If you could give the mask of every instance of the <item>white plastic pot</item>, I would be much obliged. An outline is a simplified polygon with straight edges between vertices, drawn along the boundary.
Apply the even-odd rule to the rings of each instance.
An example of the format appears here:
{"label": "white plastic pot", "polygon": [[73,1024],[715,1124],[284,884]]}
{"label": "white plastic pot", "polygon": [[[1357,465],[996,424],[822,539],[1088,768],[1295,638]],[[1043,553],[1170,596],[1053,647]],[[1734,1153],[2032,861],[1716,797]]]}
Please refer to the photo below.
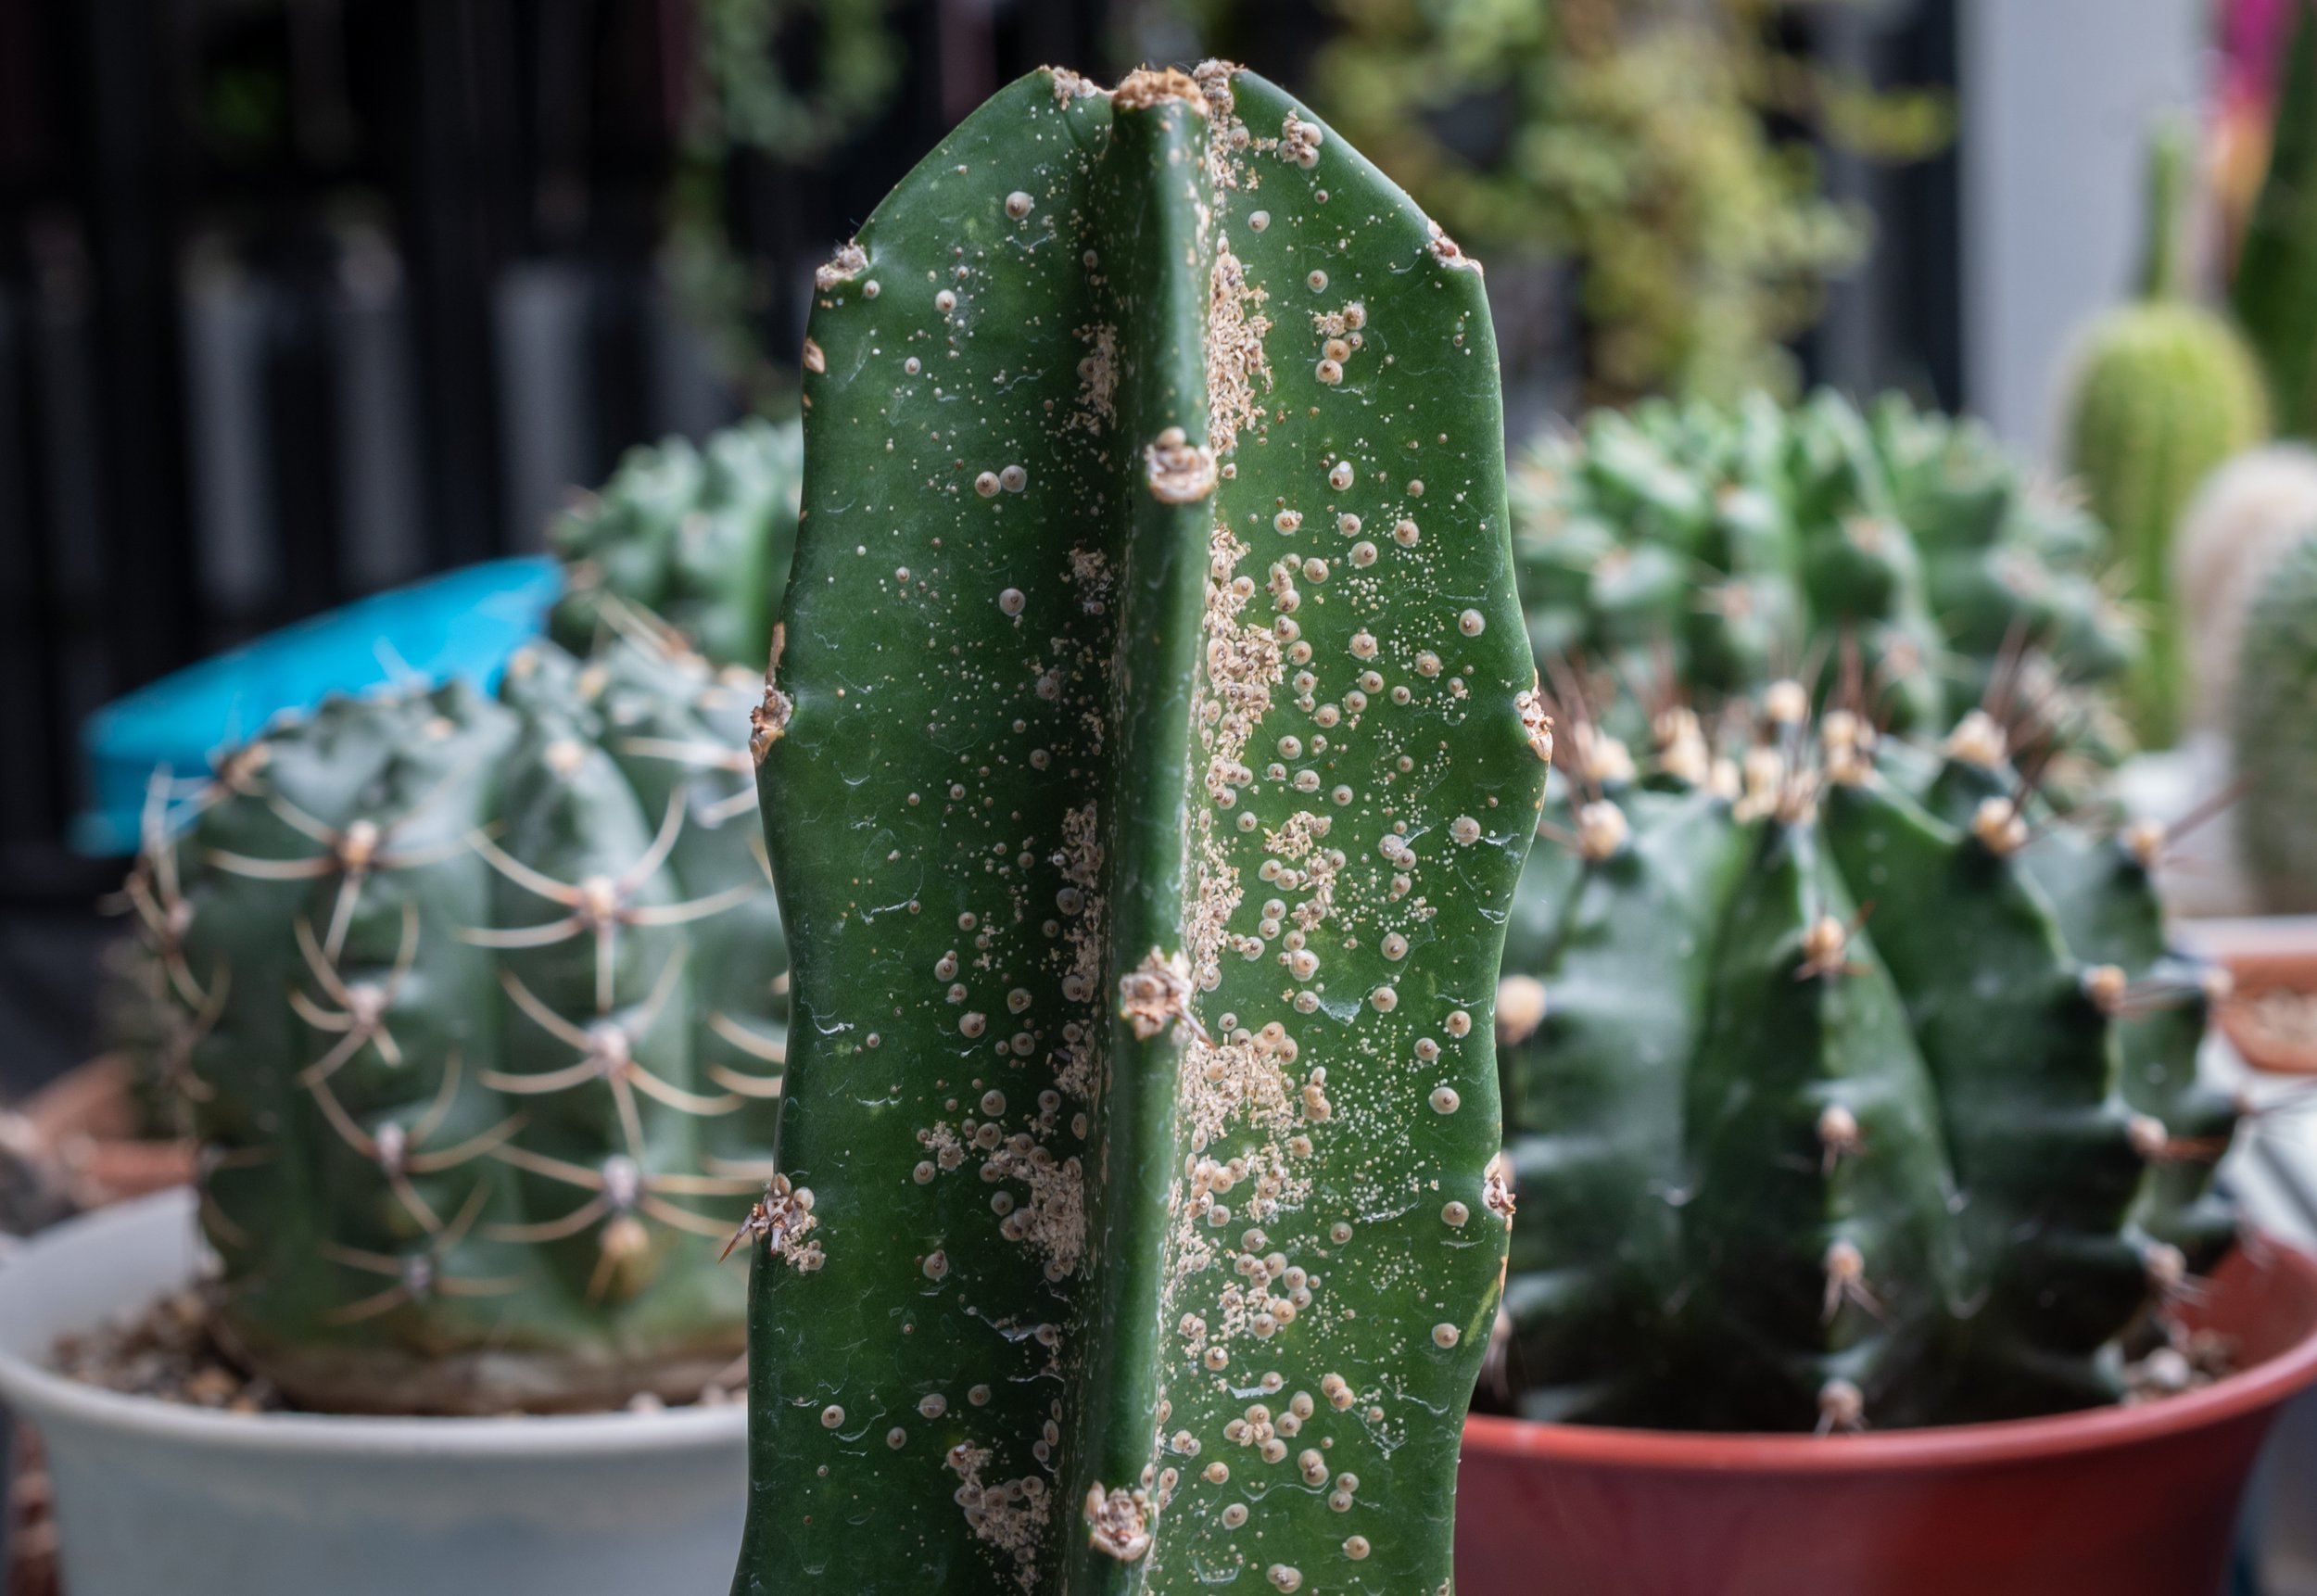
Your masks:
{"label": "white plastic pot", "polygon": [[465,1419],[223,1413],[101,1390],[53,1374],[45,1365],[56,1338],[128,1313],[191,1279],[201,1261],[190,1193],[179,1189],[86,1216],[33,1237],[0,1265],[0,1397],[41,1434],[48,1457],[67,1590],[74,1596],[692,1596],[728,1591],[741,1532],[746,1490],[745,1415],[740,1404],[653,1413]]}

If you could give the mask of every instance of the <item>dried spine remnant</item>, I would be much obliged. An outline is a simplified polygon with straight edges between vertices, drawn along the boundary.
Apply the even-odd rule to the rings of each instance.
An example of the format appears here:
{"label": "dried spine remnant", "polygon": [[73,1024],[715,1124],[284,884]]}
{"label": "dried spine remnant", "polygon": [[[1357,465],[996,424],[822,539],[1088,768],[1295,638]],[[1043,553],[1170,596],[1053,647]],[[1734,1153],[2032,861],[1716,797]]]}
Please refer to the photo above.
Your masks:
{"label": "dried spine remnant", "polygon": [[816,269],[816,287],[825,293],[856,278],[868,266],[867,252],[856,244],[849,242],[841,247],[831,260]]}
{"label": "dried spine remnant", "polygon": [[1499,982],[1495,1008],[1495,1032],[1500,1045],[1510,1046],[1526,1041],[1542,1022],[1547,1011],[1547,992],[1542,982],[1530,976],[1516,973],[1504,976]]}
{"label": "dried spine remnant", "polygon": [[1217,463],[1213,451],[1206,446],[1190,444],[1182,427],[1169,426],[1145,450],[1146,486],[1153,497],[1167,504],[1188,504],[1201,501],[1213,492],[1217,479]]}
{"label": "dried spine remnant", "polygon": [[1148,1553],[1152,1540],[1147,1493],[1140,1488],[1113,1488],[1107,1490],[1098,1484],[1090,1488],[1085,1511],[1093,1548],[1121,1562],[1133,1563]]}
{"label": "dried spine remnant", "polygon": [[1191,1007],[1191,983],[1185,961],[1180,954],[1171,957],[1153,947],[1139,967],[1121,977],[1120,986],[1120,1014],[1130,1021],[1137,1039],[1149,1040],[1178,1020],[1201,1043],[1210,1040]]}

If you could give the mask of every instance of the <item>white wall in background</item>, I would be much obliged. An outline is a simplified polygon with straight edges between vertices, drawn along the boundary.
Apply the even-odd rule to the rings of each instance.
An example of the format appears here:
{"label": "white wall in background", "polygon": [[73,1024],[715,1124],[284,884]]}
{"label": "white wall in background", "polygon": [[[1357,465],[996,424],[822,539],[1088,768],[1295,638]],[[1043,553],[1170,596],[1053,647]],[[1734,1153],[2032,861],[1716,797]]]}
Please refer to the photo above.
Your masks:
{"label": "white wall in background", "polygon": [[2207,80],[2204,0],[1962,0],[1960,45],[1966,399],[2007,439],[2051,461],[2057,442],[2057,395],[2070,338],[2087,318],[2131,288],[2140,255],[2145,133],[2162,111],[2199,107]]}

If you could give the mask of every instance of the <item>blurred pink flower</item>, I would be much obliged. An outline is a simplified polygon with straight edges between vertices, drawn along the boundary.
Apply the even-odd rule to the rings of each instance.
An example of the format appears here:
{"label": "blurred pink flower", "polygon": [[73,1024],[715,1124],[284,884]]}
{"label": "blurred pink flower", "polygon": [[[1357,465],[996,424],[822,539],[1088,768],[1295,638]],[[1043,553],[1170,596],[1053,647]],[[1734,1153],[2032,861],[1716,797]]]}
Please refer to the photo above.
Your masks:
{"label": "blurred pink flower", "polygon": [[2220,36],[2222,63],[2222,103],[2239,106],[2247,102],[2264,106],[2273,95],[2282,58],[2288,43],[2294,7],[2310,4],[2311,0],[2222,0]]}

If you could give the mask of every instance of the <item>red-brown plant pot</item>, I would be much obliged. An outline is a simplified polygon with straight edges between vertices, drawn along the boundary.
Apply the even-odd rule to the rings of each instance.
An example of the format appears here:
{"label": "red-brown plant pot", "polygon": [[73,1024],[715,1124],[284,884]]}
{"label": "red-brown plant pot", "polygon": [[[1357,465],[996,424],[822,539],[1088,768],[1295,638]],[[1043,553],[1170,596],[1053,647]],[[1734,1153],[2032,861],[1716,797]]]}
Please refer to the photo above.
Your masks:
{"label": "red-brown plant pot", "polygon": [[2222,1588],[2243,1485],[2279,1406],[2317,1379],[2317,1259],[2266,1242],[2242,1248],[2222,1268],[2191,1320],[2235,1341],[2240,1372],[2204,1388],[2154,1402],[2030,1420],[1832,1438],[1657,1432],[1475,1417],[1467,1424],[1459,1484],[1455,1578],[1460,1596],[2209,1596]]}

